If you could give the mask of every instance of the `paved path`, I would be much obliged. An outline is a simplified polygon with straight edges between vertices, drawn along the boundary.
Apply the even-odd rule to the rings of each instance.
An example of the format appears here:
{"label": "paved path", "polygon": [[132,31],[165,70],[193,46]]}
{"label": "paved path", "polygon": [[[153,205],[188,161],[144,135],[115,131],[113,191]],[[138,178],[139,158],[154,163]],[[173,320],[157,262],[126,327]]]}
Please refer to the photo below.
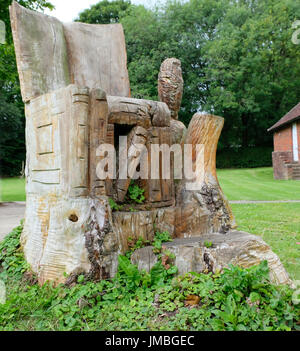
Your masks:
{"label": "paved path", "polygon": [[259,204],[276,203],[300,203],[300,200],[283,200],[261,201],[242,200],[241,200],[236,200],[238,201],[230,201],[230,204]]}
{"label": "paved path", "polygon": [[11,232],[11,230],[19,225],[21,219],[23,219],[25,214],[25,201],[24,203],[20,202],[14,202],[10,203],[0,203],[0,241],[3,240],[6,235]]}

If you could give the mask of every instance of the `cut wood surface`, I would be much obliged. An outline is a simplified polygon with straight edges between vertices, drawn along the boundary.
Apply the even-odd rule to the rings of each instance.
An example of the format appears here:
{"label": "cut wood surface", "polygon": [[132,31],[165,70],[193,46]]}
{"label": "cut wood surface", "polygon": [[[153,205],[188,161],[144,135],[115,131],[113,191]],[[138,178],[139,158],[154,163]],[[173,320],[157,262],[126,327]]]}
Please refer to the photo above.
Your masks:
{"label": "cut wood surface", "polygon": [[10,8],[11,22],[20,80],[22,97],[24,102],[49,92],[68,86],[71,82],[68,64],[67,45],[64,35],[63,24],[54,17],[47,16],[38,12],[26,9],[14,1]]}
{"label": "cut wood surface", "polygon": [[[260,264],[264,260],[268,261],[270,272],[270,279],[275,284],[286,284],[291,285],[293,284],[278,257],[260,237],[248,233],[236,231],[232,231],[224,235],[214,233],[209,235],[187,239],[177,239],[172,242],[163,244],[163,250],[167,250],[175,255],[175,260],[174,264],[178,267],[178,274],[183,275],[190,272],[195,272],[199,273],[206,272],[218,273],[231,264],[240,266],[246,268]],[[135,251],[132,257],[132,262],[137,265],[140,269],[144,269],[149,272],[158,260],[153,253],[153,247],[147,247]],[[209,242],[211,247],[206,247]]]}
{"label": "cut wood surface", "polygon": [[[196,176],[193,180],[183,179],[178,186],[176,199],[177,203],[177,215],[176,236],[183,237],[197,236],[201,227],[202,234],[217,232],[225,233],[229,230],[235,227],[235,221],[229,204],[219,185],[216,173],[216,154],[218,142],[224,123],[224,119],[220,117],[206,114],[195,114],[192,119],[188,128],[185,140],[185,144],[192,145],[192,159],[193,169],[198,170]],[[196,149],[196,145],[203,145],[203,158],[197,158]],[[196,188],[194,191],[190,190],[189,184],[196,182]]]}
{"label": "cut wood surface", "polygon": [[183,91],[183,82],[181,66],[181,61],[175,58],[168,58],[162,63],[159,74],[158,81],[158,90],[160,101],[165,102],[168,106],[171,112],[172,118],[178,120],[178,113],[180,109],[182,99]]}
{"label": "cut wood surface", "polygon": [[130,86],[127,68],[127,59],[124,32],[121,24],[115,24],[103,25],[79,23],[78,22],[64,24],[64,32],[66,39],[68,51],[68,59],[70,71],[71,82],[80,86],[87,86],[91,89],[96,88],[100,88],[105,91],[108,95],[123,96],[130,96]]}
{"label": "cut wood surface", "polygon": [[105,184],[105,180],[99,180],[96,171],[98,163],[101,161],[101,157],[97,157],[97,149],[100,145],[105,143],[106,139],[108,124],[108,110],[106,98],[106,94],[103,90],[99,89],[93,89],[90,95],[89,118],[89,153],[90,157],[89,164],[90,190],[91,196],[101,196],[106,195]]}
{"label": "cut wood surface", "polygon": [[120,97],[116,96],[107,96],[108,106],[108,114],[109,123],[113,123],[131,125],[137,125],[146,128],[146,129],[151,127],[151,125],[159,127],[165,127],[170,126],[170,112],[165,103],[147,100],[141,100],[129,98]]}
{"label": "cut wood surface", "polygon": [[[147,137],[147,132],[144,128],[137,126],[129,133],[127,142],[128,158],[127,156],[128,166],[128,175],[132,175],[132,178],[122,179],[118,179],[116,183],[117,191],[117,197],[119,202],[123,202],[127,193],[129,187],[132,179],[136,177],[137,167],[143,157],[147,157],[147,155],[144,155],[142,147],[146,145]],[[146,158],[146,159],[148,163],[148,159]]]}
{"label": "cut wood surface", "polygon": [[69,85],[74,84],[84,87],[103,89],[107,94],[119,96],[130,96],[130,87],[127,66],[127,58],[124,33],[121,24],[100,25],[77,23],[64,24],[55,18],[33,11],[24,8],[14,1],[10,8],[12,28],[15,46],[23,100],[26,102],[33,98]]}

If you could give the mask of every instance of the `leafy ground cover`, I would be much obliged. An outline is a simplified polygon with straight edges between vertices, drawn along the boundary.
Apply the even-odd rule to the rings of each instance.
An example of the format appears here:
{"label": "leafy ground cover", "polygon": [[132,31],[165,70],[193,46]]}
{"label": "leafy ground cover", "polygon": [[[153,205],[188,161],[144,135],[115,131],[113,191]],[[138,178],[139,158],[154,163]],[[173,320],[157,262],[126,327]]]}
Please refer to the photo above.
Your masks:
{"label": "leafy ground cover", "polygon": [[[28,272],[29,267],[24,260],[19,244],[21,226],[13,231],[0,245],[0,279],[7,285],[7,303],[0,306],[0,330],[177,330],[300,330],[300,304],[294,304],[292,297],[295,292],[286,286],[277,287],[269,283],[267,262],[263,262],[260,266],[244,269],[232,266],[219,275],[190,273],[183,277],[176,277],[160,262],[148,273],[138,271],[125,256],[120,256],[118,274],[114,279],[95,283],[86,280],[84,276],[78,276],[78,283],[69,288],[63,285],[55,287],[50,284],[38,287],[34,276]],[[164,240],[165,235],[159,239]]]}

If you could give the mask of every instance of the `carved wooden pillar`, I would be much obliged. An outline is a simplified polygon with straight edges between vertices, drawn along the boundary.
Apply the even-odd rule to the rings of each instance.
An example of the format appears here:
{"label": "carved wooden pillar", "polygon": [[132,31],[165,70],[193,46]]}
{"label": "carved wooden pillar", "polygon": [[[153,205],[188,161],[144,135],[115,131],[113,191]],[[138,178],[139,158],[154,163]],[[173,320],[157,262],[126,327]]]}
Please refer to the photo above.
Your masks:
{"label": "carved wooden pillar", "polygon": [[[190,123],[185,140],[185,144],[192,145],[192,162],[193,170],[198,169],[195,180],[183,179],[178,187],[176,200],[177,202],[177,213],[176,236],[181,237],[199,236],[201,235],[215,232],[226,233],[235,226],[234,220],[230,206],[221,189],[217,178],[216,169],[216,154],[218,142],[224,123],[224,119],[216,116],[204,114],[195,114]],[[199,158],[196,157],[196,145],[203,145],[203,156]],[[195,181],[197,189],[189,190]]]}
{"label": "carved wooden pillar", "polygon": [[89,169],[90,195],[93,197],[97,197],[106,195],[105,182],[104,180],[99,180],[96,171],[97,165],[101,158],[97,154],[97,149],[100,145],[105,143],[106,141],[108,125],[107,118],[108,114],[108,110],[106,98],[106,93],[100,89],[92,89],[90,96],[90,107],[89,142],[90,149],[89,152],[90,157],[89,164]]}

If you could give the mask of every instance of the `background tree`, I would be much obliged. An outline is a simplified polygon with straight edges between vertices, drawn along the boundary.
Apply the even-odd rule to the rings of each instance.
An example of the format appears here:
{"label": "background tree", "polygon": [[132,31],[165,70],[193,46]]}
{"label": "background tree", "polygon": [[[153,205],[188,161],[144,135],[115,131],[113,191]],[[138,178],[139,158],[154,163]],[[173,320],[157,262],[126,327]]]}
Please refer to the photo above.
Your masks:
{"label": "background tree", "polygon": [[202,108],[205,102],[208,88],[204,70],[207,63],[204,59],[205,47],[208,41],[212,40],[214,29],[221,19],[225,10],[225,5],[223,1],[215,0],[204,1],[192,0],[185,3],[178,1],[169,1],[164,8],[152,11],[139,7],[132,8],[130,13],[120,20],[124,27],[128,53],[128,66],[133,96],[157,99],[157,90],[156,83],[160,65],[166,57],[175,57],[181,60],[184,80],[184,92],[181,111],[179,116],[182,121],[188,124],[193,114]]}
{"label": "background tree", "polygon": [[90,9],[85,10],[79,14],[79,18],[76,21],[87,23],[96,24],[102,24],[119,23],[120,17],[124,15],[131,5],[131,2],[127,0],[119,0],[111,1],[105,0],[93,5],[92,5]]}
{"label": "background tree", "polygon": [[[12,0],[1,0],[0,9],[0,19],[6,24],[6,44],[0,44],[0,132],[0,169],[1,175],[18,175],[22,169],[22,164],[25,160],[25,121],[23,104],[20,92],[20,88],[13,43],[9,17],[9,6]],[[22,0],[18,1],[21,5],[34,10],[48,8],[52,9],[53,7],[50,3],[44,0]]]}
{"label": "background tree", "polygon": [[[300,8],[293,0],[217,0],[191,0],[184,3],[177,1],[169,1],[164,8],[151,11],[136,7],[121,20],[125,30],[128,50],[128,64],[133,95],[137,97],[157,98],[155,82],[161,62],[167,57],[175,56],[182,61],[185,89],[180,117],[187,125],[195,111],[204,111],[222,115],[226,121],[219,148],[239,147],[272,146],[272,135],[266,132],[268,128],[299,102],[300,90],[299,78],[300,70],[299,53],[300,47],[291,42],[293,22],[300,17]],[[267,148],[269,162],[271,162],[271,156]]]}
{"label": "background tree", "polygon": [[204,58],[207,64],[203,71],[208,84],[208,89],[206,93],[206,102],[202,108],[225,117],[227,122],[221,140],[225,146],[240,145],[245,146],[259,146],[272,145],[272,136],[266,132],[267,129],[299,102],[300,92],[299,75],[300,77],[300,47],[295,45],[291,41],[293,31],[292,24],[300,15],[300,8],[294,1],[286,0],[266,0],[262,1],[250,0],[239,0],[232,5],[228,6],[221,22],[216,26],[213,39],[206,44]]}

